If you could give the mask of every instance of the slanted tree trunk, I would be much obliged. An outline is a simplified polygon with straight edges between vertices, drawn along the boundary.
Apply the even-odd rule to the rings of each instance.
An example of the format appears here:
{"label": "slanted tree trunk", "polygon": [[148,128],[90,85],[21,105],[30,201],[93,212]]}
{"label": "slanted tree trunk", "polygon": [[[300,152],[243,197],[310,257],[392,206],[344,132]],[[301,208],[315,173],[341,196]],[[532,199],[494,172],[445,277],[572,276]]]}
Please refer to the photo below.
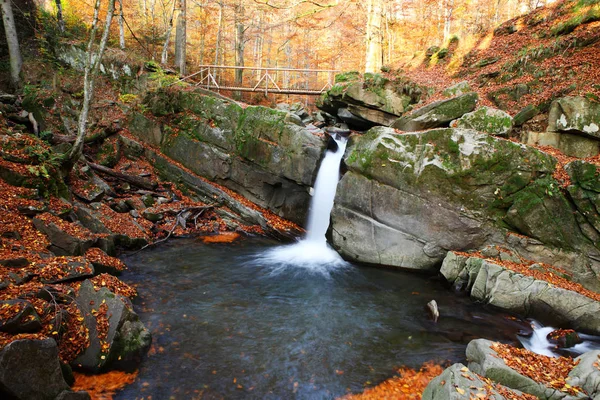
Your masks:
{"label": "slanted tree trunk", "polygon": [[0,0],[0,4],[7,43],[9,52],[10,64],[10,72],[11,86],[15,91],[20,87],[21,83],[20,78],[20,74],[22,66],[22,59],[19,45],[17,32],[12,9],[11,0]]}
{"label": "slanted tree trunk", "polygon": [[161,64],[165,65],[168,60],[168,53],[170,42],[171,32],[172,32],[174,16],[178,0],[173,0],[173,6],[169,20],[167,26],[165,37],[165,41],[161,57]]}
{"label": "slanted tree trunk", "polygon": [[119,26],[119,40],[120,48],[125,51],[125,45],[126,47],[125,40],[124,18],[123,7],[123,0],[118,0],[119,4],[119,21],[118,19]]}
{"label": "slanted tree trunk", "polygon": [[79,116],[77,137],[71,150],[64,161],[63,166],[68,170],[72,168],[82,155],[84,141],[87,130],[87,120],[91,102],[93,97],[94,81],[99,71],[103,54],[105,50],[115,9],[115,0],[108,0],[108,7],[104,29],[98,48],[94,50],[95,39],[98,29],[99,12],[101,4],[101,0],[96,0],[95,4],[93,21],[87,48],[87,56],[84,66],[84,92],[81,111]]}
{"label": "slanted tree trunk", "polygon": [[176,65],[179,69],[179,72],[182,76],[186,74],[186,47],[187,43],[186,24],[186,0],[180,0],[180,11],[177,20],[176,34],[175,53],[175,61]]}
{"label": "slanted tree trunk", "polygon": [[65,24],[63,16],[62,4],[61,0],[55,0],[57,11],[56,15],[57,19],[58,27],[60,32],[63,33],[65,32]]}
{"label": "slanted tree trunk", "polygon": [[365,68],[365,72],[378,73],[382,66],[382,59],[383,55],[382,46],[382,28],[381,30],[382,18],[383,0],[368,0],[368,11],[367,15],[368,19],[366,29],[366,45]]}

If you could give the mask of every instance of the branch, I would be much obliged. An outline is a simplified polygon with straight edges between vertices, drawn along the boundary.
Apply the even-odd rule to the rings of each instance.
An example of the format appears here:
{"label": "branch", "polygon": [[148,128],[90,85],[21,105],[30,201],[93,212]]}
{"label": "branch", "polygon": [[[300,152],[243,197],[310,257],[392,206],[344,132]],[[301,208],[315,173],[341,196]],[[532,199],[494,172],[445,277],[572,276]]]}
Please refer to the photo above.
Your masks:
{"label": "branch", "polygon": [[158,185],[156,183],[144,178],[132,175],[125,174],[103,166],[90,162],[87,164],[93,169],[97,171],[117,178],[139,187],[143,189],[150,190],[154,190]]}

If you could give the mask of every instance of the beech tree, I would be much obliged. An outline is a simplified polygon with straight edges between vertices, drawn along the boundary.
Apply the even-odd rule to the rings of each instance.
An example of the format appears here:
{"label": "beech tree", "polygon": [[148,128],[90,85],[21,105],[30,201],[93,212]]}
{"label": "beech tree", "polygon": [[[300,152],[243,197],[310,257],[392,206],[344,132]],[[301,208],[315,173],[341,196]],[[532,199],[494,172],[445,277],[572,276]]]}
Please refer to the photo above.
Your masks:
{"label": "beech tree", "polygon": [[64,33],[65,31],[65,25],[62,8],[62,4],[61,0],[55,0],[56,8],[56,13],[57,21],[60,33]]}
{"label": "beech tree", "polygon": [[176,34],[175,47],[175,61],[176,65],[179,69],[181,75],[186,75],[186,52],[187,42],[186,11],[186,0],[180,0],[180,11],[177,20]]}
{"label": "beech tree", "polygon": [[16,27],[12,7],[11,0],[0,0],[0,4],[2,15],[5,34],[8,46],[10,61],[10,76],[12,88],[16,90],[20,87],[20,74],[22,66],[22,60]]}
{"label": "beech tree", "polygon": [[94,49],[98,27],[99,16],[102,0],[96,0],[95,4],[93,20],[87,47],[87,56],[84,66],[84,91],[81,110],[78,121],[78,130],[76,139],[71,150],[65,159],[64,166],[68,169],[72,168],[82,155],[84,141],[87,130],[87,122],[90,106],[94,92],[94,82],[99,70],[110,32],[110,28],[115,10],[115,0],[108,0],[108,4],[104,28],[99,45]]}
{"label": "beech tree", "polygon": [[367,14],[366,37],[365,39],[366,43],[365,72],[375,73],[380,71],[383,63],[382,59],[383,55],[382,42],[382,22],[383,0],[368,0],[367,5]]}

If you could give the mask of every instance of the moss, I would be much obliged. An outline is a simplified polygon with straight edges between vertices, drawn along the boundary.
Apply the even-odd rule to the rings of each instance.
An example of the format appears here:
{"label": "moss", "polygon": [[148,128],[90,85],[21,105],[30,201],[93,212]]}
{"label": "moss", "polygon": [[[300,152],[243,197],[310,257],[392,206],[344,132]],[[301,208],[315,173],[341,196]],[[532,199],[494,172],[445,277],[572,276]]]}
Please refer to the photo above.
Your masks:
{"label": "moss", "polygon": [[345,72],[338,74],[336,74],[334,80],[335,83],[349,82],[356,81],[360,79],[360,73],[357,71],[347,71],[349,72]]}
{"label": "moss", "polygon": [[550,32],[552,36],[559,36],[568,34],[574,31],[580,25],[600,20],[600,7],[594,6],[588,10],[584,14],[580,14],[573,17],[566,21],[558,23],[558,24],[552,27]]}

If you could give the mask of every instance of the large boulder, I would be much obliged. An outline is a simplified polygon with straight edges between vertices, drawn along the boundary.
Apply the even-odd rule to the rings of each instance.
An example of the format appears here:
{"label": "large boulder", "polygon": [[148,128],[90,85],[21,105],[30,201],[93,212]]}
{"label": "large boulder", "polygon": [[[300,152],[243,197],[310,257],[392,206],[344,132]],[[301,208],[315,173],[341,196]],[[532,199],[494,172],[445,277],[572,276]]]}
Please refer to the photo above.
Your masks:
{"label": "large boulder", "polygon": [[575,360],[577,364],[569,374],[569,378],[568,379],[571,386],[581,387],[588,394],[590,398],[597,399],[600,394],[600,370],[597,366],[600,358],[600,351],[596,350],[587,352],[576,358]]}
{"label": "large boulder", "polygon": [[130,130],[141,140],[159,147],[165,155],[189,168],[192,172],[233,190],[261,206],[269,209],[281,216],[301,224],[305,223],[310,199],[309,192],[315,178],[319,163],[327,144],[324,137],[289,121],[289,112],[254,106],[244,108],[233,102],[196,92],[160,91],[149,93],[145,102],[156,116],[170,113],[172,117],[170,125],[162,125],[140,114],[134,114],[131,118]]}
{"label": "large boulder", "polygon": [[512,117],[504,111],[485,106],[472,112],[465,114],[460,118],[454,121],[452,121],[451,126],[457,128],[471,129],[499,136],[508,136],[512,128]]}
{"label": "large boulder", "polygon": [[90,235],[77,235],[72,230],[67,228],[68,223],[65,221],[60,221],[39,217],[35,217],[33,220],[34,227],[46,235],[51,244],[50,250],[55,254],[61,256],[82,256],[87,250],[93,246],[95,239]]}
{"label": "large boulder", "polygon": [[408,80],[401,78],[391,81],[378,74],[365,74],[361,81],[358,76],[352,76],[346,80],[346,75],[337,75],[336,80],[336,85],[324,94],[317,103],[317,107],[331,114],[338,116],[353,128],[360,130],[366,130],[374,126],[380,125],[389,126],[412,105],[421,100],[427,89],[419,86]]}
{"label": "large boulder", "polygon": [[450,122],[474,110],[477,104],[478,96],[476,92],[470,92],[450,99],[437,101],[414,111],[411,114],[403,116],[394,122],[391,126],[402,131],[420,131],[433,128],[448,126]]}
{"label": "large boulder", "polygon": [[111,292],[106,288],[102,288],[96,291],[91,281],[86,280],[81,285],[75,300],[84,317],[84,322],[89,331],[90,343],[83,353],[78,356],[72,363],[73,366],[87,370],[97,372],[109,366],[129,365],[138,361],[149,348],[151,341],[151,334],[144,326],[135,312],[129,299]]}
{"label": "large boulder", "polygon": [[592,101],[584,97],[565,97],[555,100],[551,105],[549,115],[549,121],[548,130],[580,134],[594,138],[600,139],[600,104]]}
{"label": "large boulder", "polygon": [[[573,291],[554,286],[547,282],[512,271],[490,261],[449,252],[442,265],[441,273],[456,289],[466,291],[476,301],[491,305],[506,311],[536,318],[551,324],[557,324],[593,334],[600,334],[600,302]],[[529,268],[537,268],[535,264]]]}
{"label": "large boulder", "polygon": [[332,215],[331,237],[333,244],[345,257],[364,262],[411,268],[436,270],[449,250],[479,249],[488,244],[505,244],[507,227],[536,239],[543,244],[564,249],[590,250],[591,243],[581,231],[570,204],[553,178],[556,162],[553,157],[538,150],[471,130],[453,129],[439,129],[420,133],[396,134],[392,128],[372,128],[366,135],[352,136],[344,159],[348,170],[339,183]]}
{"label": "large boulder", "polygon": [[54,339],[36,340],[23,339],[14,341],[10,343],[0,351],[0,397],[4,398],[24,400],[52,400],[69,388],[63,376],[58,355],[58,348]]}

